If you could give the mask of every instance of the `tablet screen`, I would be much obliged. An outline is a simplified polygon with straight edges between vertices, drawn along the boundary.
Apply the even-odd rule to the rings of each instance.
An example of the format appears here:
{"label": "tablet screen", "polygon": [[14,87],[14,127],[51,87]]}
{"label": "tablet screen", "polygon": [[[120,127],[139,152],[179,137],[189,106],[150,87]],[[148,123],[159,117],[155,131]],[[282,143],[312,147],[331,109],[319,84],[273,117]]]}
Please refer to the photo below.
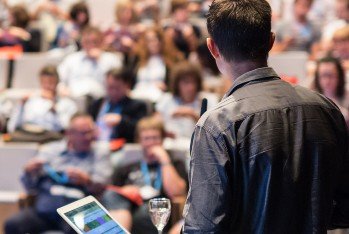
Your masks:
{"label": "tablet screen", "polygon": [[126,233],[96,202],[91,202],[68,212],[64,213],[69,219],[78,229],[84,233],[89,234],[122,234]]}

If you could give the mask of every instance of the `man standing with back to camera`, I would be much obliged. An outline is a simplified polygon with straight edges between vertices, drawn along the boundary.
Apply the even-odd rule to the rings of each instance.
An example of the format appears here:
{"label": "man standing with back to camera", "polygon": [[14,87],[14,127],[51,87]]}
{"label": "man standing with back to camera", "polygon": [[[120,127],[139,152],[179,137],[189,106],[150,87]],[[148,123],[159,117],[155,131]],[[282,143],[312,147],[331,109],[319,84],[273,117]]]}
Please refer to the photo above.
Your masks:
{"label": "man standing with back to camera", "polygon": [[267,66],[267,57],[276,36],[271,31],[271,8],[265,0],[214,0],[208,13],[207,25],[210,36],[207,40],[207,44],[221,72],[233,80],[234,84],[217,107],[204,114],[195,128],[191,156],[191,164],[189,176],[190,188],[186,205],[184,211],[185,221],[183,233],[269,233],[273,234],[325,233],[327,229],[349,227],[349,164],[347,150],[347,134],[344,119],[337,107],[325,97],[301,87],[291,85],[281,80],[272,68]]}

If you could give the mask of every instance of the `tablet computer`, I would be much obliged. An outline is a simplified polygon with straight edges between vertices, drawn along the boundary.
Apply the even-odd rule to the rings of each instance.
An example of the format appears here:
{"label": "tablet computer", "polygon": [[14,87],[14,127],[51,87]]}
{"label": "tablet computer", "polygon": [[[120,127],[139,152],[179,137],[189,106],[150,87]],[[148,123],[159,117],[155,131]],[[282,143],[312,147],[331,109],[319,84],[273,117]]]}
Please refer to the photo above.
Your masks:
{"label": "tablet computer", "polygon": [[62,218],[79,234],[129,234],[129,232],[113,219],[105,208],[92,196],[88,196],[62,207],[57,209],[57,211]]}

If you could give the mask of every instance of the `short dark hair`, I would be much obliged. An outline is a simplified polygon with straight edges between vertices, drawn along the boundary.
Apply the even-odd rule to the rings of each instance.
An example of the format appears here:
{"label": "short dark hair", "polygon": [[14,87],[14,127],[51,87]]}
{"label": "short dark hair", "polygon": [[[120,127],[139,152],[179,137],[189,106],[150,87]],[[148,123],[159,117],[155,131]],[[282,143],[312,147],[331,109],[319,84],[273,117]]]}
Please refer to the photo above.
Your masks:
{"label": "short dark hair", "polygon": [[114,80],[119,80],[128,85],[131,85],[132,83],[132,76],[129,70],[125,68],[117,69],[119,68],[111,68],[106,74],[106,78],[110,77],[111,78]]}
{"label": "short dark hair", "polygon": [[47,76],[54,77],[58,82],[59,78],[59,74],[58,74],[56,66],[52,65],[47,65],[45,66],[40,70],[39,74],[40,78],[42,76]]}
{"label": "short dark hair", "polygon": [[13,25],[11,26],[14,26],[25,29],[29,24],[30,22],[30,17],[29,13],[26,8],[22,5],[16,5],[10,8],[10,12],[12,15],[14,19]]}
{"label": "short dark hair", "polygon": [[269,4],[266,0],[215,0],[210,7],[207,18],[207,25],[208,31],[218,48],[220,52],[227,61],[236,61],[236,62],[248,60],[260,61],[267,59],[270,48],[271,28],[271,8]]}
{"label": "short dark hair", "polygon": [[181,80],[186,79],[189,77],[194,80],[197,86],[197,92],[199,92],[203,89],[203,85],[202,76],[199,68],[195,65],[191,63],[187,62],[181,62],[177,64],[176,64],[171,71],[171,78],[170,76],[171,82],[171,90],[173,95],[177,97],[181,96],[180,95],[179,84]]}
{"label": "short dark hair", "polygon": [[323,91],[320,85],[319,78],[319,68],[322,63],[331,63],[335,65],[338,75],[338,82],[335,95],[338,97],[336,98],[343,98],[345,94],[345,72],[340,62],[337,58],[331,57],[326,57],[317,61],[317,64],[315,74],[314,85],[317,92],[323,93]]}
{"label": "short dark hair", "polygon": [[179,9],[183,9],[187,8],[188,4],[188,1],[186,0],[172,0],[171,3],[171,13],[173,13],[177,10]]}
{"label": "short dark hair", "polygon": [[70,9],[69,14],[70,18],[74,21],[76,21],[78,18],[79,13],[85,13],[87,17],[86,18],[86,22],[84,22],[83,26],[84,26],[88,25],[90,17],[89,12],[88,6],[83,2],[79,2],[74,4],[73,4]]}

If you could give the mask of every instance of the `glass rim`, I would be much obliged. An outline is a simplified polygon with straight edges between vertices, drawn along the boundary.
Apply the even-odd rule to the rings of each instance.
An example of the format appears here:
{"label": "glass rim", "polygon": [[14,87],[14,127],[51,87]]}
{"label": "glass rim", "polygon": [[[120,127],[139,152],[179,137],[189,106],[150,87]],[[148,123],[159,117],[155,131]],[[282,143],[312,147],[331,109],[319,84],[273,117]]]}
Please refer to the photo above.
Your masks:
{"label": "glass rim", "polygon": [[164,198],[153,198],[149,200],[149,202],[154,201],[169,201],[170,203],[170,199],[166,198],[162,197]]}

